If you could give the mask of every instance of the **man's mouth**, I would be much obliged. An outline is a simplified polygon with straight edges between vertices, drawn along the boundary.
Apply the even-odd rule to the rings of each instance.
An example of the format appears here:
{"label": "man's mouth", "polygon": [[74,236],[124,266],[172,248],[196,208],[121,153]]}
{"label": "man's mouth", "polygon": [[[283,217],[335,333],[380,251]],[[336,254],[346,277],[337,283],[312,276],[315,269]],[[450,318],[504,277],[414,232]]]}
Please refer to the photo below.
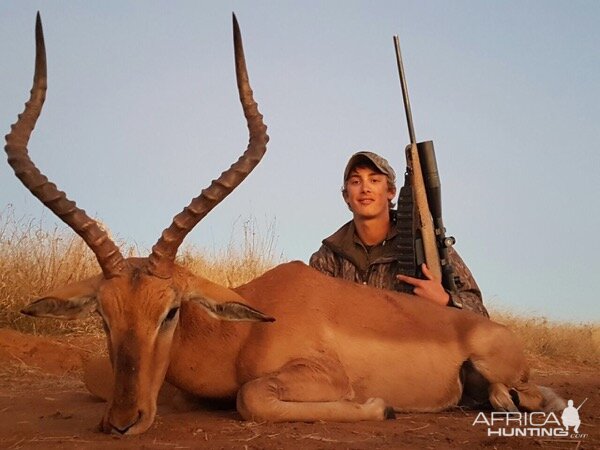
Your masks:
{"label": "man's mouth", "polygon": [[359,203],[364,206],[369,205],[374,202],[374,200],[369,198],[363,198],[358,200]]}

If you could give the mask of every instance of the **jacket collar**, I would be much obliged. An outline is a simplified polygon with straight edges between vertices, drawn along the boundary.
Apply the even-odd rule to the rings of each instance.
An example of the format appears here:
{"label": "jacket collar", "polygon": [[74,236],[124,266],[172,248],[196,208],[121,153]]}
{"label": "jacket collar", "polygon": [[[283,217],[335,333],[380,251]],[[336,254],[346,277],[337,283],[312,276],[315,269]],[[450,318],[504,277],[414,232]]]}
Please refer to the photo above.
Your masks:
{"label": "jacket collar", "polygon": [[355,224],[351,221],[345,224],[332,235],[321,242],[336,254],[337,254],[351,262],[362,271],[366,271],[370,264],[391,262],[397,258],[397,253],[393,245],[387,245],[387,243],[398,235],[398,230],[396,226],[396,211],[390,210],[390,228],[385,239],[382,243],[372,247],[370,252],[357,235]]}

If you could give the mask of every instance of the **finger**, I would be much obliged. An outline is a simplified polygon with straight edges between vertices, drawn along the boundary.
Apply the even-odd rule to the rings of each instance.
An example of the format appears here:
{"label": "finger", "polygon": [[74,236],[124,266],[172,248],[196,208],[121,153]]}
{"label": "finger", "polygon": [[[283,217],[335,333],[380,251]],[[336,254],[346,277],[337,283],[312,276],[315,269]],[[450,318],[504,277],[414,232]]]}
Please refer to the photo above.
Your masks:
{"label": "finger", "polygon": [[404,275],[396,275],[396,278],[399,280],[414,286],[419,286],[422,284],[423,280]]}
{"label": "finger", "polygon": [[423,273],[429,281],[434,279],[433,275],[425,263],[423,263],[421,268]]}

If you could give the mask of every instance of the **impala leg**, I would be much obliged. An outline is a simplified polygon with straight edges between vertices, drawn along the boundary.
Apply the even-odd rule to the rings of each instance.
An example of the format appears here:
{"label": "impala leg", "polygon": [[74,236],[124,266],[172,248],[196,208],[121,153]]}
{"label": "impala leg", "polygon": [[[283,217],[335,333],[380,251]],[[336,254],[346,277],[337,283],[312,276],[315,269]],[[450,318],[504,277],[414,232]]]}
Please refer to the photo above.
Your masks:
{"label": "impala leg", "polygon": [[475,351],[471,359],[472,366],[489,382],[488,394],[490,402],[495,409],[506,411],[518,411],[518,408],[531,411],[544,411],[547,400],[536,385],[529,382],[529,370],[521,343],[516,339],[515,335],[506,328],[500,325],[490,323],[484,328],[477,330],[473,337],[472,344]]}
{"label": "impala leg", "polygon": [[363,404],[352,401],[354,394],[348,378],[338,361],[324,359],[317,361],[305,359],[296,359],[283,366],[281,370],[245,383],[239,391],[237,398],[237,409],[245,420],[276,422],[299,421],[310,422],[319,421],[352,422],[367,420],[383,420],[391,414],[382,399],[369,399]]}
{"label": "impala leg", "polygon": [[517,412],[519,411],[517,407],[513,401],[511,395],[507,386],[501,383],[494,383],[489,385],[489,399],[491,403],[495,410],[511,412]]}

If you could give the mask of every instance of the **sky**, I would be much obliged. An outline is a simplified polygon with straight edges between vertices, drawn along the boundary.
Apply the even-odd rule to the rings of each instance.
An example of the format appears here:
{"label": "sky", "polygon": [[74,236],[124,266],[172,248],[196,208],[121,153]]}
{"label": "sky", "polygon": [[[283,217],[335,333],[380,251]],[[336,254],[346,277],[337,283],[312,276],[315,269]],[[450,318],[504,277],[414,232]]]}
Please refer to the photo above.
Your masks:
{"label": "sky", "polygon": [[[63,1],[3,0],[0,4],[0,121],[5,134],[28,98],[33,73],[35,12],[41,12],[46,40],[49,86],[45,107],[28,147],[37,166],[82,208],[108,225],[115,237],[142,248],[150,248],[175,214],[235,160],[247,146],[247,132],[235,86],[230,12],[235,11],[241,26],[251,84],[271,137],[266,156],[253,173],[188,235],[185,243],[204,248],[225,247],[242,222],[252,217],[264,231],[273,226],[277,248],[285,260],[308,260],[322,240],[352,218],[340,195],[343,168],[352,152],[371,149],[387,158],[400,175],[404,170],[404,146],[409,142],[394,54],[392,35],[399,34],[418,141],[434,140],[442,184],[445,226],[483,291],[485,303],[495,308],[557,320],[598,323],[600,314],[597,286],[600,249],[600,146],[600,2],[537,0],[499,1],[195,1]],[[54,219],[18,181],[7,164],[0,164],[0,212],[10,204],[17,214]]]}

